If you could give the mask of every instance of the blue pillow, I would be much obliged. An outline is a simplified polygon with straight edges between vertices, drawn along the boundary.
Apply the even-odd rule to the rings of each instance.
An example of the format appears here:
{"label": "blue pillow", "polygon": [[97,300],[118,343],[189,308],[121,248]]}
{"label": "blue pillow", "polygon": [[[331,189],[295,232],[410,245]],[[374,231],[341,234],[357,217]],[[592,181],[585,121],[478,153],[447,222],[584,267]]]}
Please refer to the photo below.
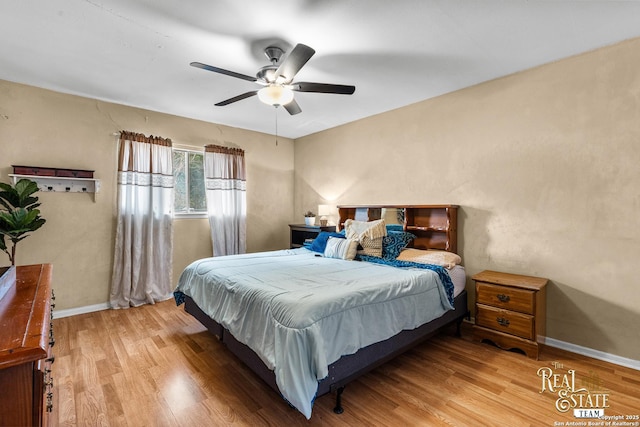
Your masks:
{"label": "blue pillow", "polygon": [[416,238],[416,236],[410,233],[402,231],[388,231],[382,242],[382,258],[386,260],[394,260],[398,257],[400,253],[410,242]]}
{"label": "blue pillow", "polygon": [[343,238],[344,240],[345,235],[340,233],[332,232],[320,232],[307,249],[320,253],[324,253],[329,237]]}
{"label": "blue pillow", "polygon": [[403,225],[401,224],[387,224],[386,227],[388,232],[391,231],[404,231]]}

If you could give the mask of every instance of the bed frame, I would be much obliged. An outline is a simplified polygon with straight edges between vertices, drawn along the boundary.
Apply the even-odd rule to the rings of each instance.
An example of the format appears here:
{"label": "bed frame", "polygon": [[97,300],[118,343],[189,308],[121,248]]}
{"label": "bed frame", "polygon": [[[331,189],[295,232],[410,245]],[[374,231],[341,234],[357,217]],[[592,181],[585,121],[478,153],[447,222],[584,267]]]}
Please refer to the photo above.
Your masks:
{"label": "bed frame", "polygon": [[[336,392],[335,413],[343,413],[341,397],[345,387],[349,382],[383,364],[433,336],[442,329],[452,324],[457,324],[456,335],[460,337],[460,326],[464,318],[469,316],[467,301],[467,293],[464,289],[454,300],[454,310],[447,312],[442,316],[413,330],[406,330],[384,341],[376,343],[362,349],[351,355],[344,356],[329,366],[329,375],[319,382],[317,397],[330,393]],[[342,227],[346,219],[352,219],[369,221],[379,219],[387,212],[386,222],[392,222],[388,216],[392,212],[397,215],[404,229],[416,235],[413,247],[420,249],[441,249],[455,252],[457,245],[457,205],[389,205],[387,206],[339,206],[340,219],[338,229]],[[228,349],[276,391],[280,393],[276,384],[274,371],[268,369],[254,351],[234,338],[224,327],[204,313],[188,295],[185,301],[185,311],[191,314],[224,343]]]}

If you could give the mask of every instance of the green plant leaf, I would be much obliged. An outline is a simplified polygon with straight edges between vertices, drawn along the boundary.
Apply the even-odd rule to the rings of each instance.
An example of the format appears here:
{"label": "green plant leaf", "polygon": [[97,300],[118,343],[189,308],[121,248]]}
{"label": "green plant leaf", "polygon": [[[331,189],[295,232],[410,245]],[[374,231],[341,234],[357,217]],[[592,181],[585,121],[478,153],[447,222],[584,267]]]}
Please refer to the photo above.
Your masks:
{"label": "green plant leaf", "polygon": [[24,234],[34,231],[41,227],[46,221],[39,217],[40,211],[36,209],[30,210],[23,208],[17,208],[10,212],[0,212],[0,233],[9,237],[13,240],[19,238]]}
{"label": "green plant leaf", "polygon": [[[36,183],[27,179],[21,179],[13,186],[0,182],[0,204],[5,210],[0,210],[0,249],[8,254],[12,265],[15,264],[15,251],[17,243],[30,235],[30,233],[40,228],[46,221],[40,217],[38,198],[31,195],[39,190]],[[11,241],[13,245],[10,250],[7,246],[7,239]]]}
{"label": "green plant leaf", "polygon": [[38,201],[38,197],[31,197],[31,195],[39,190],[37,184],[33,181],[26,179],[21,179],[13,186],[4,183],[0,183],[0,187],[3,191],[0,192],[0,203],[9,211],[15,208],[21,207],[24,208],[32,208]]}
{"label": "green plant leaf", "polygon": [[4,191],[0,192],[0,204],[2,204],[5,209],[9,211],[13,209],[13,207],[17,205],[18,203],[18,199],[16,194],[12,192],[8,191]]}
{"label": "green plant leaf", "polygon": [[19,203],[19,207],[27,208],[32,205],[38,201],[38,197],[30,197],[31,195],[39,190],[37,184],[33,181],[26,179],[21,179],[16,183],[15,188],[18,197]]}
{"label": "green plant leaf", "polygon": [[38,191],[37,183],[28,179],[20,179],[15,185],[14,187],[17,193],[23,198],[28,196]]}

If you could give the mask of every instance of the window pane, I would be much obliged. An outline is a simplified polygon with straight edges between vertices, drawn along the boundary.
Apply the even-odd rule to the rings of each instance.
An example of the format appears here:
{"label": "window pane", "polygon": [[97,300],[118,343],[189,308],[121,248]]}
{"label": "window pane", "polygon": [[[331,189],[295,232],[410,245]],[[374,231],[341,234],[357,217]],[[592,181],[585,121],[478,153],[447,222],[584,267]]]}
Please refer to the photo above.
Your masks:
{"label": "window pane", "polygon": [[204,156],[198,153],[189,153],[189,167],[188,165],[189,173],[189,190],[190,208],[195,211],[206,211],[205,192],[205,185],[203,164]]}
{"label": "window pane", "polygon": [[187,150],[174,149],[173,153],[174,181],[175,185],[174,192],[174,212],[179,214],[206,213],[206,199],[204,175],[204,153]]}
{"label": "window pane", "polygon": [[187,203],[186,172],[186,163],[185,158],[186,152],[182,151],[174,151],[173,154],[174,191],[174,212],[186,212],[188,209]]}

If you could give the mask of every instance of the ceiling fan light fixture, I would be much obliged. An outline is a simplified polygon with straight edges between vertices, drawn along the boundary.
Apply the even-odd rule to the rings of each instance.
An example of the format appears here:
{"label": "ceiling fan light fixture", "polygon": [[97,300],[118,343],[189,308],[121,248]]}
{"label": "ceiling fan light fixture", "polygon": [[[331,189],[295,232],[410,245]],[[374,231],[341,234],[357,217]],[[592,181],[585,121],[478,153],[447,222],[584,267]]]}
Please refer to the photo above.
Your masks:
{"label": "ceiling fan light fixture", "polygon": [[259,90],[257,94],[260,101],[268,105],[276,106],[281,105],[285,105],[292,101],[294,97],[294,92],[290,89],[282,86],[276,85],[269,85]]}
{"label": "ceiling fan light fixture", "polygon": [[191,66],[205,70],[256,83],[264,87],[259,90],[252,90],[217,103],[214,106],[225,106],[257,95],[261,102],[273,106],[282,106],[292,116],[303,112],[294,98],[293,91],[313,93],[321,93],[351,95],[355,90],[355,86],[340,85],[324,83],[304,82],[293,82],[294,78],[300,70],[315,53],[315,50],[303,44],[298,44],[283,58],[284,49],[274,46],[270,46],[265,49],[265,54],[272,64],[261,67],[254,77],[244,74],[220,68],[198,62],[190,62]]}

